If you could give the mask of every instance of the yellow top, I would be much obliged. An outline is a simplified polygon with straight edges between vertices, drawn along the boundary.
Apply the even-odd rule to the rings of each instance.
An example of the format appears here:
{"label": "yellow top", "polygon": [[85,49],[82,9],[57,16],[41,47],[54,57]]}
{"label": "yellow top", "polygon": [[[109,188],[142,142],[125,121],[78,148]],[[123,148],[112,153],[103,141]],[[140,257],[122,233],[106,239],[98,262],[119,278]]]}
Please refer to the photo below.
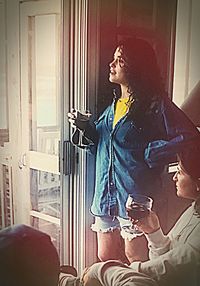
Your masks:
{"label": "yellow top", "polygon": [[114,127],[119,120],[126,114],[130,107],[133,101],[133,99],[130,100],[129,96],[128,98],[121,98],[117,101],[115,111],[113,123],[113,129]]}

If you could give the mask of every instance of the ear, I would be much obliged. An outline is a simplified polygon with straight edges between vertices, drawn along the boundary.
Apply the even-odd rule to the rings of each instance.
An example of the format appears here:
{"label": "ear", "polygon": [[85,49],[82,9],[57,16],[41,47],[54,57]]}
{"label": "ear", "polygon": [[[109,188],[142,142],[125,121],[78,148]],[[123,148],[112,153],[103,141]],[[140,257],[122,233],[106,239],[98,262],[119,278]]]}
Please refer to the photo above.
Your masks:
{"label": "ear", "polygon": [[197,186],[196,191],[200,193],[200,178],[198,178],[196,184],[196,188]]}

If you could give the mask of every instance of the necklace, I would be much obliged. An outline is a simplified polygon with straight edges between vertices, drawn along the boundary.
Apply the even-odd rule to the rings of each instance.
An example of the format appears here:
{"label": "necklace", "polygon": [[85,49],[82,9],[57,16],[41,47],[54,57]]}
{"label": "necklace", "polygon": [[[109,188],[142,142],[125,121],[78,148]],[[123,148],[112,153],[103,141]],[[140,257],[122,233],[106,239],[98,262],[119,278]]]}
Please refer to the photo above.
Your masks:
{"label": "necklace", "polygon": [[127,105],[128,109],[134,101],[135,100],[133,96],[133,93],[131,93],[128,98],[128,100],[125,104]]}

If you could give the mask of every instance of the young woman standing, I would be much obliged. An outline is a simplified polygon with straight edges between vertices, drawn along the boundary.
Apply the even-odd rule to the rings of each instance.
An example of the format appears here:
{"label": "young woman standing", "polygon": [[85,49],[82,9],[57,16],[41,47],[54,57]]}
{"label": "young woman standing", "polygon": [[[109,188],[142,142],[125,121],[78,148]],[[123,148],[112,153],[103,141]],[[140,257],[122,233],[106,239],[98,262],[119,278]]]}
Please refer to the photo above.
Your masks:
{"label": "young woman standing", "polygon": [[[96,172],[94,196],[91,211],[95,218],[92,230],[97,232],[98,246],[98,256],[100,260],[117,259],[127,263],[140,259],[141,244],[142,238],[129,233],[126,226],[131,224],[126,214],[125,204],[129,193],[137,193],[151,196],[155,203],[162,197],[161,186],[161,175],[166,164],[173,160],[175,153],[186,146],[197,135],[198,131],[180,109],[175,106],[169,99],[164,90],[158,67],[154,50],[148,42],[141,39],[131,38],[119,43],[114,53],[113,61],[109,64],[110,69],[109,78],[110,82],[118,85],[119,91],[114,93],[114,100],[94,123],[89,122],[89,114],[83,114],[74,110],[68,114],[70,123],[77,129],[71,141],[76,144],[77,135],[85,148],[96,154]],[[125,247],[122,246],[125,241]]]}

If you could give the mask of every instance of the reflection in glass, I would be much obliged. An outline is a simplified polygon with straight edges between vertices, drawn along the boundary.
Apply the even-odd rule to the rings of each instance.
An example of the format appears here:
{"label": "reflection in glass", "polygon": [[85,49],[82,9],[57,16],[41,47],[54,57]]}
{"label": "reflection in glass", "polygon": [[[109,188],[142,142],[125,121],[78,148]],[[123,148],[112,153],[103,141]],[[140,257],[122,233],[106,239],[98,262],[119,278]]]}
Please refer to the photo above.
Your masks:
{"label": "reflection in glass", "polygon": [[4,142],[8,142],[9,141],[8,122],[8,109],[7,90],[7,64],[6,57],[7,59],[6,40],[6,36],[5,15],[5,8],[3,3],[0,3],[0,33],[1,37],[0,44],[0,146],[4,146]]}
{"label": "reflection in glass", "polygon": [[59,38],[58,19],[56,15],[40,15],[34,17],[34,21],[32,23],[32,34],[34,34],[31,40],[32,49],[32,53],[31,57],[32,61],[32,76],[31,89],[32,91],[30,95],[31,111],[32,109],[30,123],[32,132],[31,140],[31,150],[57,155],[58,153],[58,142],[60,138],[60,124],[59,119],[60,115],[59,106],[59,61]]}
{"label": "reflection in glass", "polygon": [[32,210],[58,218],[60,218],[60,181],[59,176],[60,175],[47,172],[34,170],[31,170],[31,202]]}
{"label": "reflection in glass", "polygon": [[38,229],[46,233],[50,236],[52,241],[58,252],[59,254],[60,252],[60,236],[61,230],[59,225],[55,224],[39,218],[33,217],[31,219],[31,224],[33,227]]}
{"label": "reflection in glass", "polygon": [[61,231],[59,223],[55,223],[55,218],[60,219],[60,179],[58,174],[55,174],[31,169],[30,173],[31,183],[31,206],[33,211],[37,211],[34,216],[32,211],[31,215],[31,225],[36,228],[50,235],[51,239],[58,251],[59,254],[60,250],[60,231]]}
{"label": "reflection in glass", "polygon": [[[58,159],[58,143],[60,139],[60,97],[59,78],[60,72],[59,67],[60,47],[59,38],[60,40],[59,27],[60,15],[56,14],[41,14],[29,18],[29,73],[30,77],[29,86],[29,106],[30,116],[29,120],[30,132],[30,150],[57,156],[53,159]],[[59,252],[60,246],[60,178],[57,170],[53,173],[48,172],[48,164],[42,170],[30,169],[30,186],[31,208],[31,222],[33,226],[50,235]]]}

